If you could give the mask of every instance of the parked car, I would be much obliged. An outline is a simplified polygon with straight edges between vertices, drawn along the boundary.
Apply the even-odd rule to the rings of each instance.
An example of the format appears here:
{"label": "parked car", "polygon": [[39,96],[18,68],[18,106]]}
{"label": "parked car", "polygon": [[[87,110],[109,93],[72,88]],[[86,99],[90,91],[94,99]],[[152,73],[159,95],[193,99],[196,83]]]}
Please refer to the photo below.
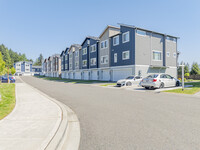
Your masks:
{"label": "parked car", "polygon": [[125,79],[122,79],[117,81],[117,86],[121,87],[122,86],[132,86],[134,84],[139,84],[142,79],[142,77],[140,76],[129,76]]}
{"label": "parked car", "polygon": [[150,75],[147,77],[143,79],[142,80],[140,83],[141,86],[146,88],[147,89],[151,89],[160,88],[169,87],[180,86],[180,81],[177,79],[167,74],[154,74]]}
{"label": "parked car", "polygon": [[[7,83],[8,81],[8,75],[4,75],[4,77],[3,75],[1,79],[2,83]],[[15,83],[16,80],[14,76],[13,75],[9,75],[10,84],[11,83]]]}

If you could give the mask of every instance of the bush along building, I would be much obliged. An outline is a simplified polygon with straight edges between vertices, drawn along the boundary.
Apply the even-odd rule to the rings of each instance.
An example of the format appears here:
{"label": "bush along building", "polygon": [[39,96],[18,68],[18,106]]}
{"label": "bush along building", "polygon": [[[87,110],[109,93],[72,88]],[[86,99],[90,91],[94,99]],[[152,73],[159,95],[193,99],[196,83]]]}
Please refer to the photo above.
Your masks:
{"label": "bush along building", "polygon": [[[61,77],[71,79],[95,80],[112,81],[116,81],[120,79],[124,78],[130,75],[138,75],[144,77],[154,73],[166,73],[172,76],[177,77],[177,61],[178,57],[177,52],[177,37],[141,28],[129,25],[121,24],[120,23],[120,27],[108,26],[102,32],[99,37],[95,37],[89,36],[85,38],[81,45],[75,44],[72,45],[60,54],[61,62]],[[46,69],[47,71],[51,72],[51,69]],[[47,76],[52,73],[46,73]]]}

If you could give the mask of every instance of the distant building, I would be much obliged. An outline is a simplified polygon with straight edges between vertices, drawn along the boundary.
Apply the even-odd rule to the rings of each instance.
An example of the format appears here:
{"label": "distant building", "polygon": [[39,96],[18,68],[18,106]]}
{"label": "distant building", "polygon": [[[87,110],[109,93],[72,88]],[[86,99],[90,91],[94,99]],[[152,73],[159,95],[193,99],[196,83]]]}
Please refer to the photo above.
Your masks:
{"label": "distant building", "polygon": [[42,66],[32,66],[32,72],[35,74],[41,74],[42,72]]}
{"label": "distant building", "polygon": [[16,75],[33,75],[32,68],[32,62],[25,61],[22,61],[14,63],[14,67],[16,71]]}

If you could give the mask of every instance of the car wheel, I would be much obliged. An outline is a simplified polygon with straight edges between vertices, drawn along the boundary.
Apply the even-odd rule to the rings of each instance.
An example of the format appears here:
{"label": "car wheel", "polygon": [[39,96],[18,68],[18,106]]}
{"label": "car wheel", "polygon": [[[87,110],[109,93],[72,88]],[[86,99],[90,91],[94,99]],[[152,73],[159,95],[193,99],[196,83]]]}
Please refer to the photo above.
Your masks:
{"label": "car wheel", "polygon": [[131,82],[127,82],[126,85],[127,86],[131,86],[133,84]]}
{"label": "car wheel", "polygon": [[176,83],[176,87],[180,86],[180,82],[178,80]]}
{"label": "car wheel", "polygon": [[149,89],[149,87],[145,87],[145,89]]}
{"label": "car wheel", "polygon": [[159,88],[164,88],[164,83],[163,82],[161,83]]}

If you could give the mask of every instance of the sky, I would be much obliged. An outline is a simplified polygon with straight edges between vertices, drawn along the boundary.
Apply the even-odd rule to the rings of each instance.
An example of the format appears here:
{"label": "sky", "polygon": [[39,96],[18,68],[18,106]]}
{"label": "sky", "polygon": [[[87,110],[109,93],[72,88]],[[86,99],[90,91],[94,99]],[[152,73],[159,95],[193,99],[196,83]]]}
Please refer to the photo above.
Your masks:
{"label": "sky", "polygon": [[35,60],[41,52],[45,58],[56,53],[61,53],[61,51],[73,44],[81,44],[86,36],[99,36],[107,25],[111,25],[118,26],[118,23],[122,23],[131,25],[179,37],[178,44],[178,49],[181,53],[179,58],[179,62],[182,61],[190,63],[197,62],[200,64],[200,0],[192,0],[188,1],[184,0],[109,0],[0,0],[0,45],[2,43],[16,52],[25,53],[28,58]]}

